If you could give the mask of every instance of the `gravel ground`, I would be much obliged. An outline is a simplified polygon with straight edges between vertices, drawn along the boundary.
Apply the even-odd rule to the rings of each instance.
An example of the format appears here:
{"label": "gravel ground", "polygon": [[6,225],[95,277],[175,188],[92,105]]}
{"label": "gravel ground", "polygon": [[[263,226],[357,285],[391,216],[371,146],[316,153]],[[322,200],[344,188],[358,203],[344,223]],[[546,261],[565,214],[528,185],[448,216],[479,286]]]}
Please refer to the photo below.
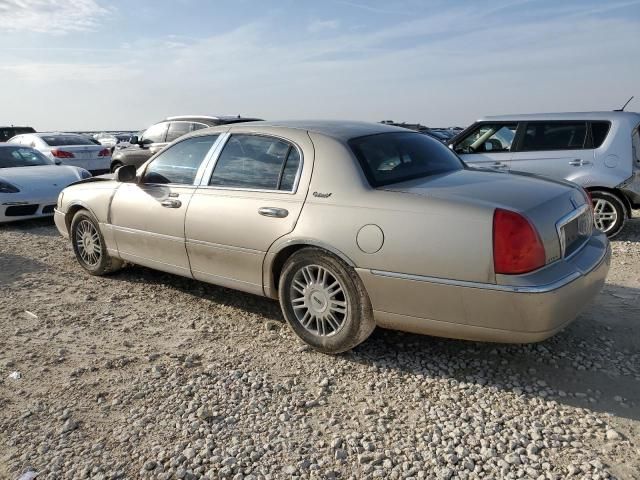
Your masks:
{"label": "gravel ground", "polygon": [[571,326],[550,340],[534,345],[499,345],[440,339],[380,330],[354,351],[335,357],[318,354],[300,344],[285,325],[276,302],[134,266],[106,278],[90,277],[76,264],[71,249],[48,220],[0,225],[0,478],[15,479],[28,470],[40,472],[37,478],[222,478],[245,479],[306,478],[433,478],[640,479],[640,219],[635,219],[615,243],[612,269],[604,291]]}

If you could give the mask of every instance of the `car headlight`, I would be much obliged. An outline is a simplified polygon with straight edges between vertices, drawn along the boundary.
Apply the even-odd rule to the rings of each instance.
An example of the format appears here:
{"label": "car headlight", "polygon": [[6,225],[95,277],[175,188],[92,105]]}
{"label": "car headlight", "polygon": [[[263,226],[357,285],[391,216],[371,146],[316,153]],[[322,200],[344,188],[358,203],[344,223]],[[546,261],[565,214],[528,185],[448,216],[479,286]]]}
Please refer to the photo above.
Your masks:
{"label": "car headlight", "polygon": [[88,171],[84,169],[80,169],[80,173],[81,179],[85,179],[93,177],[92,176],[92,174]]}
{"label": "car headlight", "polygon": [[20,192],[20,189],[13,185],[5,181],[0,180],[0,193],[16,193]]}

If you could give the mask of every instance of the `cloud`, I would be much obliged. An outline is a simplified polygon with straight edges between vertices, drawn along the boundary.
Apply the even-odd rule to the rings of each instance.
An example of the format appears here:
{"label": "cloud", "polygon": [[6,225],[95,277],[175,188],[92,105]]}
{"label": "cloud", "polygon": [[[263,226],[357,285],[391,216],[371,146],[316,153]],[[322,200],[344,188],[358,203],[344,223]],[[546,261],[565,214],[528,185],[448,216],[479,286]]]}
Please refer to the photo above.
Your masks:
{"label": "cloud", "polygon": [[338,29],[340,25],[340,21],[336,19],[330,20],[317,20],[312,22],[307,26],[307,30],[311,33],[316,33],[328,30],[334,30]]}
{"label": "cloud", "polygon": [[127,80],[139,74],[139,70],[125,65],[58,63],[31,63],[23,64],[0,65],[0,72],[4,72],[14,78],[37,84],[52,85],[60,82],[65,83],[80,83],[90,85],[102,84],[108,82]]}
{"label": "cloud", "polygon": [[71,32],[90,31],[97,28],[101,19],[110,13],[111,9],[100,6],[95,0],[0,0],[0,30],[8,32],[19,32],[24,31],[60,35]]}

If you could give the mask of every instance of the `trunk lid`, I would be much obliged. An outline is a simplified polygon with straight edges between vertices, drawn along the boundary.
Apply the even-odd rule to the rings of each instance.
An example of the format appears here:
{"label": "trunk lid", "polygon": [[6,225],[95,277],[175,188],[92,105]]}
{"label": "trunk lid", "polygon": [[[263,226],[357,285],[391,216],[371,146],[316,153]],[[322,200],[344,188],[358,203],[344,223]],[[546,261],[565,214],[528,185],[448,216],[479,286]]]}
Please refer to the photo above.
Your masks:
{"label": "trunk lid", "polygon": [[547,263],[560,259],[566,250],[576,251],[576,244],[561,245],[562,223],[587,204],[586,198],[580,189],[572,184],[564,181],[537,177],[529,174],[515,173],[502,173],[485,170],[465,169],[440,175],[418,179],[381,187],[381,190],[400,192],[453,201],[480,204],[492,209],[499,208],[518,212],[526,216],[532,223],[538,232],[545,248]]}

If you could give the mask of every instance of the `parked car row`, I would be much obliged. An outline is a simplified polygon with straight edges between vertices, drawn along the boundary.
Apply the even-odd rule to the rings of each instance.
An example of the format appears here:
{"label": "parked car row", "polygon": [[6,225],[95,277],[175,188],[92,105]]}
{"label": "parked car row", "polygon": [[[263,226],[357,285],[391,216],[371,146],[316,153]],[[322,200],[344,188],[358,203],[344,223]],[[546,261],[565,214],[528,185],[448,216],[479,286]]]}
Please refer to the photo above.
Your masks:
{"label": "parked car row", "polygon": [[93,276],[114,272],[129,262],[279,300],[286,321],[302,340],[321,352],[336,353],[351,349],[367,338],[376,326],[445,337],[502,342],[533,342],[547,338],[566,326],[603,287],[612,254],[605,234],[593,228],[593,213],[586,190],[571,182],[468,166],[446,145],[427,135],[393,126],[352,122],[252,122],[197,129],[173,141],[139,167],[124,165],[111,176],[94,177],[76,183],[61,192],[54,215],[57,228],[70,241],[78,263]]}
{"label": "parked car row", "polygon": [[0,144],[0,222],[12,221],[53,215],[58,195],[62,189],[74,182],[91,177],[88,171],[80,167],[59,165],[59,160],[51,160],[32,147],[8,143]]}
{"label": "parked car row", "polygon": [[[594,207],[594,225],[611,237],[619,233],[635,208],[640,208],[640,183],[638,170],[640,150],[639,114],[618,111],[568,114],[547,114],[488,117],[481,119],[463,131],[458,128],[429,128],[420,124],[396,123],[388,119],[382,123],[420,132],[447,144],[468,164],[475,167],[523,172],[572,181],[584,187],[591,196]],[[31,146],[59,163],[80,167],[95,175],[111,172],[124,165],[139,167],[173,141],[188,133],[214,126],[254,121],[258,119],[232,116],[190,116],[169,117],[134,135],[97,134],[93,136],[67,133],[35,133],[31,127],[1,127],[0,132],[9,143]]]}
{"label": "parked car row", "polygon": [[189,115],[169,117],[151,126],[141,133],[130,137],[128,146],[115,152],[109,169],[113,172],[118,168],[124,165],[140,166],[156,153],[163,149],[168,144],[186,134],[205,128],[220,125],[255,121],[260,119],[235,116],[204,116]]}

